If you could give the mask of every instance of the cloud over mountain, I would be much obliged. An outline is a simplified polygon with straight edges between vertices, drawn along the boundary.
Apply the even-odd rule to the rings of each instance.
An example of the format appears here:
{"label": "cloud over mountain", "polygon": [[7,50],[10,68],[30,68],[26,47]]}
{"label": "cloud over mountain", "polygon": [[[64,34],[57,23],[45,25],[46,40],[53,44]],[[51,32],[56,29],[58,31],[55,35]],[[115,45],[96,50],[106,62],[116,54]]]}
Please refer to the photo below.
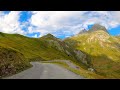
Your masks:
{"label": "cloud over mountain", "polygon": [[[98,23],[106,27],[108,30],[112,28],[115,28],[120,25],[120,12],[118,11],[34,11],[24,12],[26,11],[20,12],[16,11],[12,11],[8,13],[7,14],[3,12],[0,12],[0,30],[1,32],[12,33],[18,33],[23,34],[29,36],[33,33],[37,33],[41,35],[36,35],[37,37],[42,36],[48,33],[51,33],[56,36],[60,37],[62,36],[66,37],[77,34],[78,32],[84,28],[88,30],[88,26],[93,24]],[[30,15],[29,19],[28,16],[24,13],[29,13]],[[20,20],[19,21],[21,15],[23,15],[23,18]],[[26,17],[27,19],[27,20],[25,19]],[[24,20],[24,22],[21,21]],[[33,35],[34,37],[35,35],[35,34]]]}

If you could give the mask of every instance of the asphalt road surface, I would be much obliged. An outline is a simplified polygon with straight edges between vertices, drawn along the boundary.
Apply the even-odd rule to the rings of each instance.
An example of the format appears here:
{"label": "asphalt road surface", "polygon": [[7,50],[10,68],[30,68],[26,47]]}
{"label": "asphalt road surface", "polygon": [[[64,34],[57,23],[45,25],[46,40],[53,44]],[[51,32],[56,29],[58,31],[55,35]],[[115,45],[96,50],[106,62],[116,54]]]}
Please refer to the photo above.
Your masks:
{"label": "asphalt road surface", "polygon": [[42,63],[36,62],[32,62],[30,63],[34,66],[32,68],[28,69],[17,74],[6,78],[4,79],[85,79],[83,77],[76,74],[64,68],[54,64],[48,63]]}

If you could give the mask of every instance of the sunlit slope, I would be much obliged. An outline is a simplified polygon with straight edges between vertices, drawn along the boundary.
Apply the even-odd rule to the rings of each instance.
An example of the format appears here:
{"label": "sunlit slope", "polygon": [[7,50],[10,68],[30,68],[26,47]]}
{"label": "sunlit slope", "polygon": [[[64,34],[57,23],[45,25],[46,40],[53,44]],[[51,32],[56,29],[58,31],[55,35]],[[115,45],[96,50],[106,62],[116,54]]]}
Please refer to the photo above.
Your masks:
{"label": "sunlit slope", "polygon": [[[120,78],[120,39],[110,35],[105,31],[103,30],[93,30],[95,31],[90,31],[86,33],[77,35],[70,38],[65,39],[66,42],[70,44],[75,48],[84,52],[89,55],[89,58],[91,62],[92,67],[97,71],[95,72],[106,77],[113,78]],[[70,43],[73,42],[72,44]]]}

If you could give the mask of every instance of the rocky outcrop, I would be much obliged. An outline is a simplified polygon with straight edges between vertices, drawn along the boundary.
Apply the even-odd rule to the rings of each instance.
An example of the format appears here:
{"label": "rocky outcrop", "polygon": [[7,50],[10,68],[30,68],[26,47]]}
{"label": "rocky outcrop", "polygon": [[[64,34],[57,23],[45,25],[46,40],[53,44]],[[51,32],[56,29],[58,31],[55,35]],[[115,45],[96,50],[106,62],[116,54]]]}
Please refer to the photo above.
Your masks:
{"label": "rocky outcrop", "polygon": [[16,73],[17,71],[21,71],[22,70],[28,66],[29,66],[29,64],[26,60],[25,62],[25,57],[20,53],[11,49],[0,47],[0,77],[10,75]]}
{"label": "rocky outcrop", "polygon": [[100,30],[102,30],[108,33],[107,29],[103,26],[99,24],[94,24],[91,29],[90,28],[88,32],[92,32]]}
{"label": "rocky outcrop", "polygon": [[83,34],[87,32],[87,31],[88,30],[84,29],[82,30],[77,34]]}

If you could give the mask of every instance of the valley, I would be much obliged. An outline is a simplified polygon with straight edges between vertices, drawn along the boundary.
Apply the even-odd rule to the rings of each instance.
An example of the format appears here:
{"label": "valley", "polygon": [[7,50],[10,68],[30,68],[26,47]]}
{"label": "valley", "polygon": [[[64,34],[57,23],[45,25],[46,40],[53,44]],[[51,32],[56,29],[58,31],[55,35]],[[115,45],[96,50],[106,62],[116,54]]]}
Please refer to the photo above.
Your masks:
{"label": "valley", "polygon": [[[108,33],[105,27],[97,24],[96,24],[89,30],[84,30],[74,36],[66,38],[63,40],[57,38],[51,34],[48,34],[39,38],[30,38],[22,35],[16,34],[14,34],[0,33],[0,77],[2,78],[10,76],[15,74],[19,74],[17,78],[22,78],[20,77],[26,78],[27,76],[24,77],[24,75],[19,73],[20,72],[27,73],[23,71],[27,69],[28,70],[27,72],[28,74],[33,72],[34,71],[35,71],[35,77],[29,76],[32,78],[42,78],[44,77],[41,76],[40,71],[41,73],[45,70],[40,68],[50,67],[51,69],[47,70],[52,76],[47,76],[43,78],[46,78],[59,78],[59,75],[56,77],[58,72],[58,74],[62,73],[66,73],[65,78],[69,78],[69,73],[75,72],[74,73],[78,74],[82,77],[95,79],[105,79],[109,78],[111,79],[116,78],[120,78],[120,37],[118,36],[113,36]],[[60,65],[60,67],[68,70],[73,72],[63,71],[63,69],[57,70],[58,67],[55,65]],[[35,70],[31,71],[34,67],[38,66],[37,70],[35,67]],[[56,67],[56,71],[50,71],[55,67]],[[50,73],[56,73],[56,75],[55,76],[51,74]],[[32,65],[31,66],[30,62],[38,62],[36,63],[32,63]],[[71,78],[74,77],[73,73],[71,77]],[[64,78],[65,77],[64,76],[60,77],[60,78]],[[59,60],[60,61],[55,61],[55,60]]]}

